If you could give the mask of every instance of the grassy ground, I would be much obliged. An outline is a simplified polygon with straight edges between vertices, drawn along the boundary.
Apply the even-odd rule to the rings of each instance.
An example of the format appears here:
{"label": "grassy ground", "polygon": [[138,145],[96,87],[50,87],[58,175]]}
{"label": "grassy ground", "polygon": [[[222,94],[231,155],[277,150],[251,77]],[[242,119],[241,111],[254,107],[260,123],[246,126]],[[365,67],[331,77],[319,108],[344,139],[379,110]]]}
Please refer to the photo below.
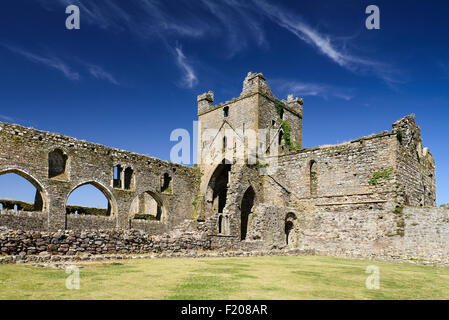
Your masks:
{"label": "grassy ground", "polygon": [[[34,267],[30,265],[0,265],[0,299],[449,299],[449,267],[438,267],[344,259],[328,257],[305,256],[307,257],[266,257],[191,259],[158,259],[130,260],[111,263],[85,263],[80,270],[80,290],[68,290],[65,286],[67,275],[64,270]],[[380,268],[380,290],[366,290],[365,282],[368,275],[365,271],[368,265],[374,265]]]}

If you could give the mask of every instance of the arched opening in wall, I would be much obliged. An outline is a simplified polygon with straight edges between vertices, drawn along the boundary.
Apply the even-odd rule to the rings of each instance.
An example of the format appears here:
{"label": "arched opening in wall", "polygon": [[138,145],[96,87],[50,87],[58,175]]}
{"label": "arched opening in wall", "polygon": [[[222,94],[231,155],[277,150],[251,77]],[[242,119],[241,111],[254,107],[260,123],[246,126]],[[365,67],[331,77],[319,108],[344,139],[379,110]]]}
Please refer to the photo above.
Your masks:
{"label": "arched opening in wall", "polygon": [[317,195],[318,184],[318,180],[317,163],[313,160],[311,160],[309,164],[309,176],[310,192],[310,196],[314,197],[315,196]]}
{"label": "arched opening in wall", "polygon": [[164,174],[161,179],[161,192],[171,194],[172,192],[172,178],[168,173],[164,173]]}
{"label": "arched opening in wall", "polygon": [[246,191],[243,196],[240,208],[241,208],[241,240],[245,240],[247,234],[249,222],[249,217],[251,213],[251,211],[254,205],[255,198],[255,194],[254,189],[250,186]]}
{"label": "arched opening in wall", "polygon": [[283,120],[284,118],[284,109],[281,109],[279,113],[280,119]]}
{"label": "arched opening in wall", "polygon": [[293,213],[288,213],[285,220],[284,233],[285,231],[285,241],[286,245],[290,245],[294,243],[294,238],[293,233],[296,219],[296,215]]}
{"label": "arched opening in wall", "polygon": [[63,179],[67,179],[67,160],[68,158],[66,154],[60,149],[56,149],[52,151],[51,151],[48,156],[48,174],[49,178]]}
{"label": "arched opening in wall", "polygon": [[285,224],[285,231],[286,243],[288,246],[289,242],[289,237],[291,232],[293,228],[293,222],[291,221],[287,221]]}
{"label": "arched opening in wall", "polygon": [[122,188],[122,175],[123,169],[120,165],[116,165],[113,169],[113,187],[116,188]]}
{"label": "arched opening in wall", "polygon": [[229,107],[224,107],[223,110],[223,115],[225,118],[229,117]]}
{"label": "arched opening in wall", "polygon": [[209,181],[207,190],[206,195],[206,203],[208,207],[209,211],[216,213],[222,213],[226,205],[227,192],[228,188],[229,173],[231,169],[231,164],[227,164],[225,160],[223,160],[222,163],[217,166]]}
{"label": "arched opening in wall", "polygon": [[0,200],[2,212],[11,211],[40,212],[46,211],[46,196],[40,184],[30,176],[23,172],[16,170],[9,170],[0,173]]}
{"label": "arched opening in wall", "polygon": [[158,195],[150,191],[148,191],[141,194],[134,199],[131,205],[130,214],[130,218],[136,220],[158,221],[162,221],[166,219],[165,208],[161,199]]}
{"label": "arched opening in wall", "polygon": [[129,167],[125,169],[124,174],[124,189],[129,190],[133,187],[133,178],[134,180],[133,174],[134,172],[132,168],[130,167]]}
{"label": "arched opening in wall", "polygon": [[223,217],[224,216],[220,215],[218,221],[218,233],[221,234],[223,233]]}
{"label": "arched opening in wall", "polygon": [[113,208],[110,197],[103,187],[94,183],[86,183],[74,189],[70,194],[66,202],[66,215],[75,215],[98,216],[109,217],[116,212],[113,212]]}

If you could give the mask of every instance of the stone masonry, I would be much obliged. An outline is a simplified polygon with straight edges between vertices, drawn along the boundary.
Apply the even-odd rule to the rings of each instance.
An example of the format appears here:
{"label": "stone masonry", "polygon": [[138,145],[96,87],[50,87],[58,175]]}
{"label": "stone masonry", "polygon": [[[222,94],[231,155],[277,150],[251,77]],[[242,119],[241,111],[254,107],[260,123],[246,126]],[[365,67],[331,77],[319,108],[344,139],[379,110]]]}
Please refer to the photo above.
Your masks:
{"label": "stone masonry", "polygon": [[[261,73],[249,73],[245,79],[240,96],[224,103],[214,105],[214,94],[210,91],[198,96],[198,165],[188,167],[55,134],[0,122],[0,174],[15,173],[29,180],[37,189],[34,204],[1,199],[0,232],[0,246],[3,255],[32,255],[43,251],[56,255],[91,253],[145,253],[168,250],[241,250],[254,252],[287,249],[319,254],[377,259],[416,259],[449,263],[449,210],[436,208],[435,162],[429,150],[423,147],[419,128],[411,115],[396,121],[390,130],[341,144],[309,148],[302,148],[303,99],[289,95],[284,101],[275,98]],[[72,190],[90,183],[104,193],[109,202],[108,209],[87,208],[65,205]],[[162,237],[168,236],[170,245],[160,246]],[[64,241],[54,240],[56,235],[63,235]]]}

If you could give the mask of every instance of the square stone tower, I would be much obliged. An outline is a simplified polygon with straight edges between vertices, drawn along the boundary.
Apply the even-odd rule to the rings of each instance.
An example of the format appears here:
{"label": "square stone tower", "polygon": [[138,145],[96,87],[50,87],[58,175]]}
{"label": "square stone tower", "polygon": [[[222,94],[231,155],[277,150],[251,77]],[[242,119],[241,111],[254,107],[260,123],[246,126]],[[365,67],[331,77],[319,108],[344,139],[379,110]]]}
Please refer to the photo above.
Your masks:
{"label": "square stone tower", "polygon": [[[293,95],[289,95],[287,100],[279,100],[274,97],[262,73],[255,73],[249,72],[243,82],[243,88],[240,96],[229,101],[213,106],[214,94],[210,91],[198,96],[198,163],[203,166],[212,164],[210,159],[214,158],[213,164],[219,163],[226,159],[228,163],[238,163],[237,159],[241,153],[238,148],[244,147],[244,160],[246,161],[250,155],[264,154],[268,155],[273,154],[273,146],[280,153],[284,153],[297,150],[302,148],[302,131],[303,99],[293,97]],[[221,155],[217,155],[217,151],[222,151]]]}

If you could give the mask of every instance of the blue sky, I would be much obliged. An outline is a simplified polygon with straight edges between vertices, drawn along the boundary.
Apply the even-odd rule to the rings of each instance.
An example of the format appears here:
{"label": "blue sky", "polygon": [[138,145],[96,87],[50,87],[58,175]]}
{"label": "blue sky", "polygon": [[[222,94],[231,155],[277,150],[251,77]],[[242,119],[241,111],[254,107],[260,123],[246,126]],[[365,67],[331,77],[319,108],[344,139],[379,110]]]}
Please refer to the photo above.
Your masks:
{"label": "blue sky", "polygon": [[[122,1],[34,0],[4,0],[0,5],[0,120],[63,134],[168,160],[172,143],[169,139],[171,131],[179,127],[191,131],[196,115],[196,95],[209,90],[214,90],[216,102],[225,101],[240,94],[243,79],[248,71],[264,73],[274,93],[282,99],[289,93],[304,97],[303,143],[305,147],[338,143],[390,129],[393,121],[415,112],[417,124],[422,128],[423,145],[429,147],[437,163],[438,204],[449,202],[449,150],[448,146],[449,92],[449,1],[359,1],[298,1],[176,0],[171,1],[137,0]],[[0,180],[0,196],[31,200],[30,191],[4,175]],[[370,3],[380,7],[381,30],[367,30],[365,26],[365,9]],[[65,9],[71,3],[81,8],[81,30],[67,30]],[[90,205],[97,197],[88,192],[79,195],[79,201]]]}

